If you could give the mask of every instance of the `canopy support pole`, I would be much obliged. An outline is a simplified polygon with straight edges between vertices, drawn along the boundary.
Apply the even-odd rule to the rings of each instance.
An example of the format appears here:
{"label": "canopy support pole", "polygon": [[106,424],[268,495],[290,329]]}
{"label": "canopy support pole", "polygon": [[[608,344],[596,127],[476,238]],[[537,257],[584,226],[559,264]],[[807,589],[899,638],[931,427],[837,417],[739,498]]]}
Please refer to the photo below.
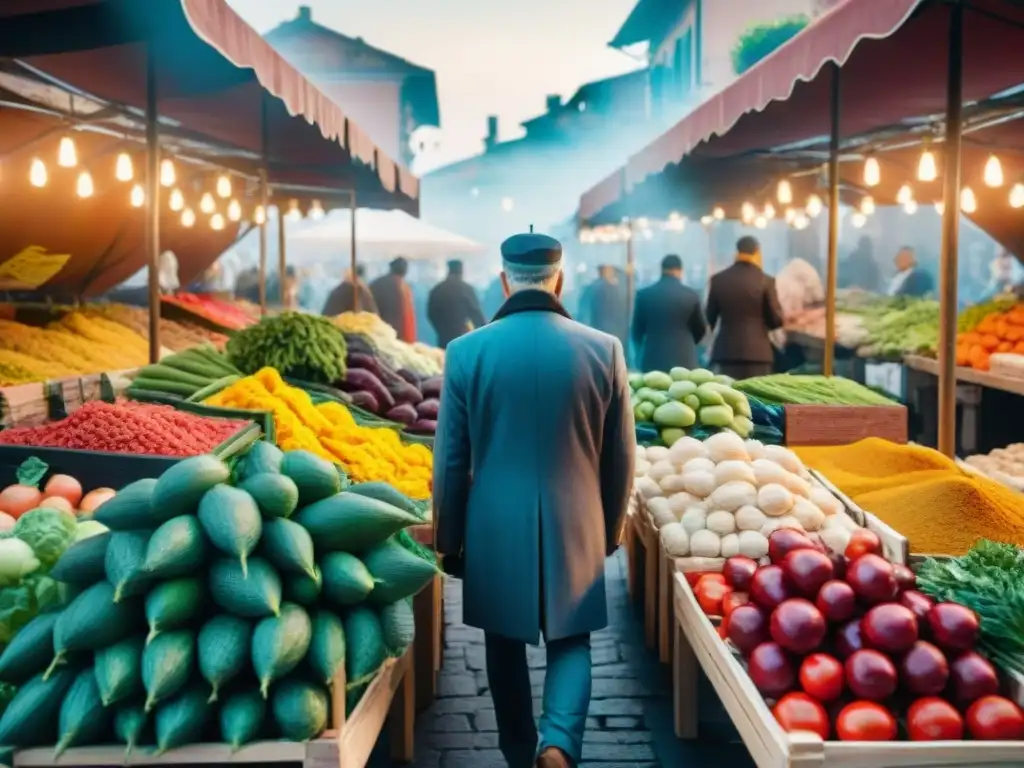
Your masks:
{"label": "canopy support pole", "polygon": [[360,296],[357,269],[357,250],[356,217],[357,206],[356,193],[354,188],[349,190],[350,208],[350,268],[353,291],[353,312],[360,312],[359,300]]}
{"label": "canopy support pole", "polygon": [[285,273],[287,258],[287,248],[286,244],[287,228],[286,222],[287,218],[283,211],[283,207],[279,206],[278,249],[278,262],[279,296],[282,310],[286,309],[286,296]]}
{"label": "canopy support pole", "polygon": [[841,93],[841,71],[838,64],[831,63],[830,116],[831,129],[828,168],[829,198],[829,210],[826,280],[825,333],[823,372],[825,376],[834,376],[836,333],[836,300],[838,261],[839,217],[839,172]]}
{"label": "canopy support pole", "polygon": [[938,406],[938,449],[952,459],[956,450],[956,370],[955,350],[958,308],[958,241],[959,235],[962,131],[963,23],[963,5],[959,0],[949,5],[947,96],[943,170],[943,204],[940,279],[940,300]]}
{"label": "canopy support pole", "polygon": [[267,178],[267,172],[265,168],[261,168],[259,174],[259,185],[260,205],[263,213],[262,221],[259,225],[259,271],[258,294],[261,317],[266,315],[266,293],[265,278],[268,244],[268,204],[269,198]]}
{"label": "canopy support pole", "polygon": [[145,185],[146,217],[144,231],[145,248],[148,259],[149,337],[149,362],[154,363],[159,361],[161,345],[160,329],[161,299],[159,278],[160,260],[160,209],[159,190],[160,151],[158,127],[158,97],[156,75],[156,55],[151,42],[146,47],[146,144],[147,148]]}

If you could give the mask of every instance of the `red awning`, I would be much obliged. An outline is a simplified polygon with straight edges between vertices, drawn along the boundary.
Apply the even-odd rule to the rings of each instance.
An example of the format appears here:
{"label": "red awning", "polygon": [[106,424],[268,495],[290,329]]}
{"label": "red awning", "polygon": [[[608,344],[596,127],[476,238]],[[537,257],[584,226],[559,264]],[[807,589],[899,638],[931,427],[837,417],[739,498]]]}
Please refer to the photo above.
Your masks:
{"label": "red awning", "polygon": [[5,0],[0,6],[0,55],[18,59],[63,83],[107,101],[143,109],[146,99],[146,46],[153,46],[160,115],[233,148],[258,155],[266,151],[273,181],[282,184],[356,189],[362,206],[416,208],[419,180],[373,144],[372,140],[333,103],[252,29],[222,0]]}
{"label": "red awning", "polygon": [[[854,135],[913,116],[940,114],[945,110],[946,93],[948,5],[937,0],[847,0],[813,22],[805,29],[627,161],[624,178],[629,190],[671,165],[769,149],[828,134],[831,77],[822,69],[832,60],[842,65],[842,135]],[[977,0],[966,6],[964,21],[964,101],[980,100],[1024,82],[1024,59],[1020,55],[1024,7],[999,0]],[[628,190],[608,184],[596,187],[580,198],[580,220],[592,220],[623,197]]]}

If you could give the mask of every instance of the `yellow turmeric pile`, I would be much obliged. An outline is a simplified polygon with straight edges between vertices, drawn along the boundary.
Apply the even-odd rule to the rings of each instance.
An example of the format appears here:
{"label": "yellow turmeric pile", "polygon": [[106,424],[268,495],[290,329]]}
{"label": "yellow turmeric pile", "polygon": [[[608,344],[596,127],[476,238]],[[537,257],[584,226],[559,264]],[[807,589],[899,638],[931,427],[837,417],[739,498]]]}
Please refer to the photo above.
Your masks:
{"label": "yellow turmeric pile", "polygon": [[986,478],[965,472],[951,460],[934,450],[914,445],[900,445],[876,438],[869,438],[850,445],[829,447],[797,448],[793,449],[807,465],[821,472],[864,510],[873,514],[909,539],[911,551],[917,553],[963,555],[982,537],[1024,546],[1024,496]]}

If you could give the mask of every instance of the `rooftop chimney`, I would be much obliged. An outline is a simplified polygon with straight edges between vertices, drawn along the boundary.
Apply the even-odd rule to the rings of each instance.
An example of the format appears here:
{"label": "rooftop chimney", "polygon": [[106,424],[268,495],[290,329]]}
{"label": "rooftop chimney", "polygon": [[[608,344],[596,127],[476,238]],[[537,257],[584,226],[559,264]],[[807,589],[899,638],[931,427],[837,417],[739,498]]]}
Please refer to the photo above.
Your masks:
{"label": "rooftop chimney", "polygon": [[556,94],[546,96],[546,108],[547,112],[552,113],[558,111],[562,105],[561,95]]}
{"label": "rooftop chimney", "polygon": [[487,117],[487,133],[484,141],[485,145],[485,149],[490,149],[498,143],[498,116],[492,115]]}
{"label": "rooftop chimney", "polygon": [[297,20],[299,21],[308,23],[312,21],[312,11],[310,6],[306,5],[299,5]]}

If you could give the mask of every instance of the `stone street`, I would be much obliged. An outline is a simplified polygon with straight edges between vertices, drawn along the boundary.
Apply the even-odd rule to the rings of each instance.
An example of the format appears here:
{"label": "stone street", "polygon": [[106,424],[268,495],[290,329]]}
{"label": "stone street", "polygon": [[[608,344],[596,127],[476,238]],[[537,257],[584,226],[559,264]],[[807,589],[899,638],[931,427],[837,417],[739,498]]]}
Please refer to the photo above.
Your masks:
{"label": "stone street", "polygon": [[[594,668],[593,692],[584,747],[583,765],[592,768],[678,768],[728,761],[729,767],[742,768],[753,765],[745,748],[739,742],[709,685],[705,684],[700,701],[710,710],[702,713],[702,740],[698,743],[682,743],[673,735],[670,669],[659,664],[654,656],[644,648],[641,625],[627,598],[623,558],[620,553],[607,564],[610,626],[593,636],[592,657]],[[484,670],[483,633],[461,624],[461,584],[450,579],[445,586],[446,644],[437,701],[417,718],[415,768],[500,768],[505,765],[498,748],[495,719]],[[545,656],[542,648],[528,649],[535,698],[541,695]],[[536,715],[539,699],[534,698]]]}

